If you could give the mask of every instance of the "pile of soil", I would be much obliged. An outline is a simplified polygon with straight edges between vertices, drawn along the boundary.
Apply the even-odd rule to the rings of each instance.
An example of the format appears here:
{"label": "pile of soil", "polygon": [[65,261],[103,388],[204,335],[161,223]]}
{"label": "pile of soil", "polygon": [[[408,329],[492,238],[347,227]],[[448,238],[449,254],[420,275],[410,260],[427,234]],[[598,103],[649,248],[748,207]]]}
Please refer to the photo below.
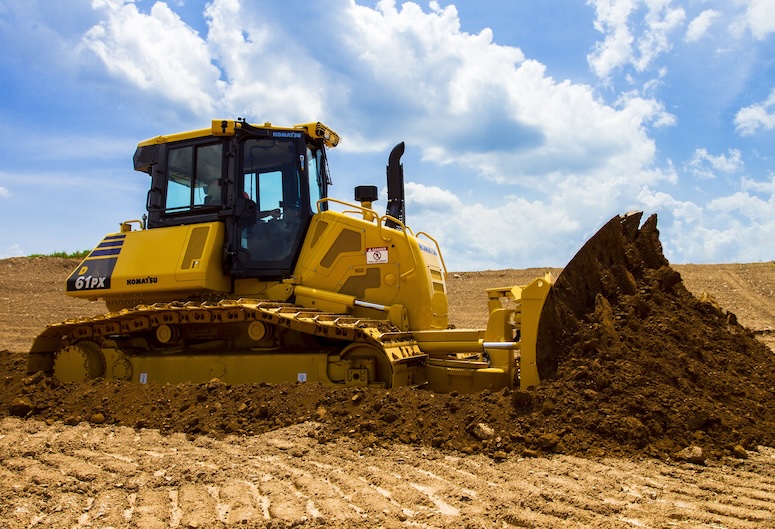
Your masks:
{"label": "pile of soil", "polygon": [[71,424],[85,421],[207,436],[250,435],[311,420],[320,425],[310,433],[321,443],[347,436],[366,446],[387,445],[396,442],[437,447],[467,453],[485,453],[497,459],[516,454],[528,456],[554,452],[579,455],[619,455],[667,458],[682,457],[695,462],[730,455],[742,456],[759,445],[775,446],[775,362],[772,352],[711,299],[699,300],[689,293],[663,255],[654,215],[639,228],[639,215],[613,219],[586,246],[559,277],[542,317],[542,385],[527,391],[503,390],[472,395],[442,394],[404,388],[385,390],[328,387],[316,384],[269,384],[227,385],[215,380],[204,384],[143,385],[101,380],[79,383],[61,383],[41,375],[25,376],[26,360],[22,354],[0,351],[0,366],[6,377],[0,388],[0,417],[8,414]]}
{"label": "pile of soil", "polygon": [[724,310],[709,296],[694,297],[685,287],[678,272],[671,268],[663,253],[655,214],[638,229],[641,213],[613,218],[580,250],[556,282],[545,305],[539,335],[539,372],[551,396],[547,397],[573,426],[570,436],[588,440],[587,433],[592,433],[604,443],[617,443],[627,449],[663,457],[693,444],[711,455],[742,453],[740,447],[752,448],[756,443],[771,446],[775,438],[775,358],[770,350],[739,324],[735,315]]}

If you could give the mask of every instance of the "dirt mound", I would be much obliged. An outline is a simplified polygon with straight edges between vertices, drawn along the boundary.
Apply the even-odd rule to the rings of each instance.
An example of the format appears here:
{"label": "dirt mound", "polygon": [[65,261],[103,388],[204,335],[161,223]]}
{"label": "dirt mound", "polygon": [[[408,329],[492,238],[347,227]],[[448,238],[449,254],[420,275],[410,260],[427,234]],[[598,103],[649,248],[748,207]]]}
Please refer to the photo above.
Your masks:
{"label": "dirt mound", "polygon": [[311,420],[320,425],[310,434],[323,443],[346,435],[366,446],[403,443],[438,447],[467,453],[480,452],[499,458],[513,453],[529,455],[551,452],[585,455],[621,454],[667,458],[692,445],[702,448],[701,458],[743,453],[738,447],[775,446],[775,411],[772,407],[775,369],[772,353],[711,300],[701,301],[690,294],[662,254],[654,216],[638,229],[639,216],[609,222],[557,281],[542,330],[553,351],[541,365],[544,382],[532,391],[504,391],[471,395],[442,395],[412,389],[370,390],[326,387],[314,384],[264,385],[226,385],[219,382],[158,386],[99,380],[83,383],[60,383],[40,376],[24,377],[25,357],[19,353],[0,352],[0,367],[6,375],[0,390],[0,415],[12,414],[71,424],[85,421],[217,437],[229,434],[254,434]]}
{"label": "dirt mound", "polygon": [[545,383],[547,399],[554,402],[574,425],[571,435],[577,436],[579,431],[591,432],[607,441],[655,455],[670,453],[694,443],[712,452],[733,449],[735,445],[772,444],[775,439],[775,411],[771,408],[775,389],[775,360],[770,350],[738,323],[735,315],[722,310],[712,298],[696,299],[683,285],[680,274],[671,268],[662,251],[655,214],[639,229],[640,213],[612,219],[582,248],[559,277],[543,310],[539,341],[540,372]]}

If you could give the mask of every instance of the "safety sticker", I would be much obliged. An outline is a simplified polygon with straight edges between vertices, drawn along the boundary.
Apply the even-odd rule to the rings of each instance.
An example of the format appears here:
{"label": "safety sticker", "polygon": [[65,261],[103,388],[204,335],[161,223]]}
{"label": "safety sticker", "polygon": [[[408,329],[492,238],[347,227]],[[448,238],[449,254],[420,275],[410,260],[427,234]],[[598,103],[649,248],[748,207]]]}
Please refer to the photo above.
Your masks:
{"label": "safety sticker", "polygon": [[373,247],[367,248],[366,252],[367,260],[367,264],[375,264],[388,263],[388,248],[383,246],[384,247]]}

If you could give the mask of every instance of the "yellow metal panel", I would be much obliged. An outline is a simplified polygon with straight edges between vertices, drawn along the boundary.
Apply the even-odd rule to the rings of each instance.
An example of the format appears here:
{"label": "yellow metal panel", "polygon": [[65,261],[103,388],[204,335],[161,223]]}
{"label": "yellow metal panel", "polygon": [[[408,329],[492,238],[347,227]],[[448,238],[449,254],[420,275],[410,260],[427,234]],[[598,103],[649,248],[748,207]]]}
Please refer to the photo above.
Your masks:
{"label": "yellow metal panel", "polygon": [[218,136],[231,136],[235,135],[236,123],[234,120],[212,120],[212,124],[211,131],[213,135]]}
{"label": "yellow metal panel", "polygon": [[448,325],[447,299],[439,255],[434,243],[421,242],[408,231],[391,229],[378,222],[364,219],[360,210],[346,212],[324,211],[314,216],[310,230],[315,236],[315,246],[306,245],[301,252],[295,273],[302,285],[320,290],[352,295],[363,301],[387,306],[400,305],[405,306],[410,330],[443,329]]}
{"label": "yellow metal panel", "polygon": [[538,386],[540,381],[536,361],[536,348],[539,322],[544,303],[552,285],[552,275],[548,274],[543,278],[537,278],[528,285],[522,288],[520,294],[521,316],[521,326],[520,389],[526,389],[532,386]]}
{"label": "yellow metal panel", "polygon": [[212,129],[209,128],[205,129],[200,129],[158,136],[139,142],[137,147],[149,146],[151,145],[168,143],[185,140],[205,137],[212,136]]}
{"label": "yellow metal panel", "polygon": [[461,393],[474,393],[486,390],[497,390],[508,386],[508,375],[501,370],[490,368],[476,368],[475,364],[466,362],[445,361],[435,360],[429,360],[426,366],[427,384],[426,388],[437,393],[448,393],[454,391]]}
{"label": "yellow metal panel", "polygon": [[258,381],[270,383],[293,382],[314,382],[331,383],[326,374],[327,356],[323,354],[262,354],[175,355],[156,357],[129,357],[132,381],[143,383],[163,383],[204,382],[216,378],[228,384],[252,383]]}
{"label": "yellow metal panel", "polygon": [[83,297],[88,299],[109,298],[116,296],[130,296],[151,300],[154,293],[177,293],[186,294],[208,291],[217,292],[228,292],[230,288],[229,278],[223,274],[221,250],[223,246],[225,231],[223,224],[215,222],[190,226],[179,226],[127,232],[122,234],[109,235],[81,264],[68,281],[68,294],[75,297]]}

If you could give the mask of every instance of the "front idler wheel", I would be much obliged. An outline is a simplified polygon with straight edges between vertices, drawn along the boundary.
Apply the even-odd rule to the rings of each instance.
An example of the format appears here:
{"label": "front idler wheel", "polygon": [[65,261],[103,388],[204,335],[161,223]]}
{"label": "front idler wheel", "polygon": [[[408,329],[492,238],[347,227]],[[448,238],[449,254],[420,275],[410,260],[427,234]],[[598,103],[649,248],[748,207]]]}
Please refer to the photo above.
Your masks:
{"label": "front idler wheel", "polygon": [[74,344],[66,346],[59,350],[56,355],[54,362],[54,377],[61,381],[65,382],[91,380],[103,376],[105,371],[105,362],[100,347],[97,343],[90,341],[81,341]]}

